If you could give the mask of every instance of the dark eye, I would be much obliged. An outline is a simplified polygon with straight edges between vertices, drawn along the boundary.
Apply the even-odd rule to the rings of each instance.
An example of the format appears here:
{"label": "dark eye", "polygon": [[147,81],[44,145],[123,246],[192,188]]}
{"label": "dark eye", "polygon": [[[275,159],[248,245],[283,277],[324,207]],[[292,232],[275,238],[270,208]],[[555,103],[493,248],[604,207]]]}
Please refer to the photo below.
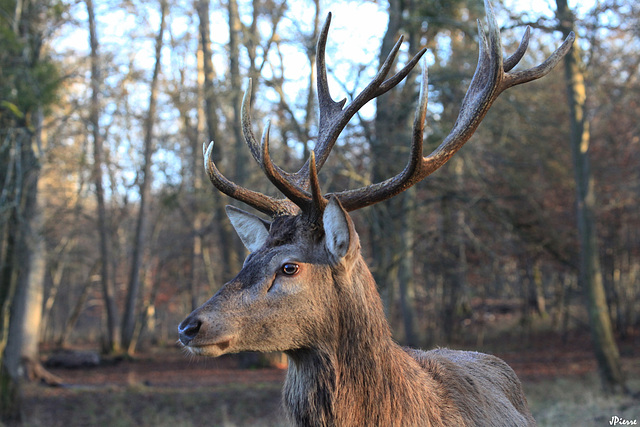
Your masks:
{"label": "dark eye", "polygon": [[295,275],[299,271],[299,267],[297,264],[291,263],[285,263],[282,267],[281,272],[286,275],[291,276]]}

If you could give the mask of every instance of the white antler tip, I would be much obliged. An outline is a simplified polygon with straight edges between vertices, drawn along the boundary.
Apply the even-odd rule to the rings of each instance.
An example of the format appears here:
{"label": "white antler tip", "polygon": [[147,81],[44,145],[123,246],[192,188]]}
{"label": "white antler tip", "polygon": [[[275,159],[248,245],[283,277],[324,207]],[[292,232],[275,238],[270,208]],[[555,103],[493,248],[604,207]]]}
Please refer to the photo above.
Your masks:
{"label": "white antler tip", "polygon": [[267,120],[266,125],[263,131],[262,136],[261,142],[263,159],[264,161],[264,156],[268,155],[269,145],[269,138],[271,122],[270,120]]}
{"label": "white antler tip", "polygon": [[203,156],[205,169],[209,168],[208,167],[208,164],[211,159],[212,152],[214,144],[214,143],[212,140],[207,146],[207,142],[203,143]]}

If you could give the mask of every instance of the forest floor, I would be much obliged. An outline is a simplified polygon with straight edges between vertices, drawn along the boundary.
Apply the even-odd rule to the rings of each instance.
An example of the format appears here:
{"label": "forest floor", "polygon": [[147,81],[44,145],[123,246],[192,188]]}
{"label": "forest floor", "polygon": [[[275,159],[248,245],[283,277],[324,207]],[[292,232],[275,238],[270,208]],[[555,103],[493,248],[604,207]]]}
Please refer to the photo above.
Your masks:
{"label": "forest floor", "polygon": [[[285,373],[284,369],[238,369],[235,357],[211,359],[187,357],[181,350],[171,347],[145,352],[134,359],[102,364],[94,368],[74,369],[55,368],[49,369],[64,380],[65,387],[30,385],[23,388],[23,426],[68,426],[277,426],[286,424],[280,405],[280,392]],[[521,345],[511,343],[512,350],[495,353],[510,364],[521,378],[534,416],[540,426],[610,426],[614,417],[632,422],[640,419],[640,349],[637,338],[632,342],[620,344],[624,368],[635,397],[605,395],[601,391],[588,337],[574,338],[565,343],[547,336]]]}

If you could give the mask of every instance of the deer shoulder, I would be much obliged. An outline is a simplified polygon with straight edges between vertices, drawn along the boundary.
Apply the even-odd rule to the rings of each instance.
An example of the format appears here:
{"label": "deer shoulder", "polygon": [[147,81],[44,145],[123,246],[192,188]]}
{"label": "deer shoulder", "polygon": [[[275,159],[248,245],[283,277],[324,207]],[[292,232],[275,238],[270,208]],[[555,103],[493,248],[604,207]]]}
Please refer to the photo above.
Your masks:
{"label": "deer shoulder", "polygon": [[[517,375],[509,365],[501,359],[495,356],[477,352],[452,350],[443,348],[426,351],[409,348],[404,348],[438,384],[451,400],[455,401],[461,413],[468,414],[469,420],[490,420],[494,425],[535,425],[535,421],[529,412],[527,402]],[[508,408],[515,409],[511,417],[505,419],[503,415]],[[495,423],[502,419],[502,424]]]}

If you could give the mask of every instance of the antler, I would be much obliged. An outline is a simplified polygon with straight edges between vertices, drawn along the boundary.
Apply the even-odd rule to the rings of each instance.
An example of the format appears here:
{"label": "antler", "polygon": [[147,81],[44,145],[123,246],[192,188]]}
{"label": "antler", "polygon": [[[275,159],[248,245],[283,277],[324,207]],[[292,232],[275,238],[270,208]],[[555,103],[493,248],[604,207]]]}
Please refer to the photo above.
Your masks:
{"label": "antler", "polygon": [[[398,53],[403,37],[399,39],[375,77],[363,91],[345,108],[346,99],[337,102],[332,99],[328,86],[325,59],[325,49],[331,14],[327,18],[317,44],[317,59],[319,118],[319,131],[316,149],[301,169],[294,173],[287,173],[272,163],[269,154],[269,125],[265,128],[260,145],[256,140],[251,128],[250,106],[251,80],[245,93],[242,107],[242,126],[245,139],[254,158],[260,165],[269,179],[288,199],[277,199],[243,188],[226,179],[216,168],[211,155],[211,144],[205,154],[205,165],[214,186],[227,195],[250,205],[262,212],[272,216],[298,213],[298,209],[322,211],[330,194],[337,196],[346,210],[351,211],[388,199],[414,185],[439,168],[469,140],[497,97],[505,90],[513,86],[541,78],[550,72],[570,48],[575,38],[572,32],[562,44],[546,61],[535,67],[522,71],[510,72],[522,58],[528,46],[530,31],[528,26],[517,51],[503,62],[499,30],[489,1],[485,0],[488,25],[488,36],[479,20],[478,25],[480,38],[479,59],[477,67],[452,130],[439,147],[426,157],[422,156],[423,136],[427,108],[428,82],[426,60],[423,65],[420,93],[414,121],[410,158],[403,171],[390,179],[358,189],[321,195],[317,174],[324,164],[339,135],[356,112],[369,101],[383,94],[394,87],[408,75],[426,51],[422,49],[400,71],[390,78],[386,78]],[[311,182],[312,192],[307,191]]]}
{"label": "antler", "polygon": [[[402,69],[389,79],[385,80],[396,58],[403,40],[403,35],[399,38],[375,77],[343,111],[346,99],[337,102],[332,99],[328,84],[325,56],[326,43],[332,15],[329,13],[319,36],[316,48],[317,52],[316,66],[317,72],[317,91],[319,110],[319,131],[315,149],[316,153],[316,167],[318,171],[322,168],[340,134],[352,117],[369,101],[385,93],[402,81],[415,66],[426,51],[426,48],[421,49]],[[255,160],[262,166],[261,151],[252,131],[250,112],[250,102],[252,85],[250,80],[243,99],[242,110],[242,127],[246,142]],[[274,165],[275,170],[291,184],[305,190],[309,185],[309,159],[296,173],[288,173]]]}
{"label": "antler", "polygon": [[235,184],[223,176],[215,165],[212,156],[212,143],[205,151],[205,167],[214,186],[231,197],[244,202],[264,213],[273,216],[297,213],[296,205],[304,210],[312,204],[313,196],[308,192],[311,176],[311,170],[319,171],[324,164],[338,137],[349,121],[366,103],[393,88],[406,77],[427,50],[422,48],[399,72],[385,80],[389,73],[403,41],[403,36],[398,40],[375,77],[344,110],[346,99],[336,102],[331,97],[328,84],[325,57],[326,42],[331,20],[330,12],[325,22],[318,40],[316,65],[318,78],[317,87],[319,110],[319,126],[318,139],[313,157],[315,165],[310,165],[311,158],[295,173],[288,173],[272,163],[268,154],[269,124],[265,129],[262,139],[262,144],[258,143],[252,129],[250,106],[252,83],[251,78],[243,98],[241,113],[241,122],[244,137],[252,155],[274,184],[288,199],[276,199],[244,188]]}

